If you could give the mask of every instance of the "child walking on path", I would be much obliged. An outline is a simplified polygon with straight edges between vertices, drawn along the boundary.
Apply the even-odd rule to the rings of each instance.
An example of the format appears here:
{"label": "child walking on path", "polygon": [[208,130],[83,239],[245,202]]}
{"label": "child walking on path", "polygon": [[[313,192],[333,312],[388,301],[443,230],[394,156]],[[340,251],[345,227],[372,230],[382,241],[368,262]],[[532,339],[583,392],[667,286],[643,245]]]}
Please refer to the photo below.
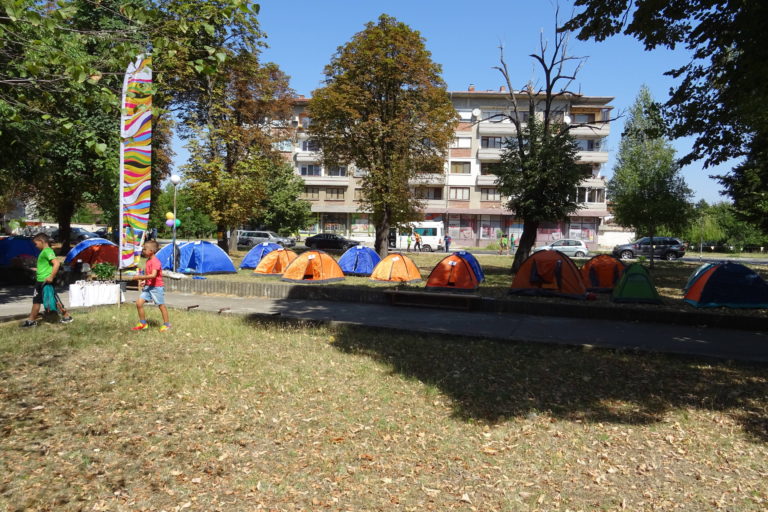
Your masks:
{"label": "child walking on path", "polygon": [[160,247],[155,240],[150,240],[144,243],[142,252],[144,257],[147,258],[144,274],[131,277],[125,280],[131,280],[138,281],[139,286],[142,290],[140,297],[136,302],[136,305],[139,318],[139,323],[131,329],[136,331],[148,329],[144,305],[148,301],[152,301],[159,307],[163,320],[163,324],[159,329],[162,333],[171,327],[168,311],[164,302],[164,283],[162,277],[162,266],[159,260],[155,255]]}
{"label": "child walking on path", "polygon": [[50,238],[45,233],[39,233],[33,237],[33,244],[41,251],[38,257],[36,271],[36,282],[32,299],[32,308],[29,317],[21,326],[27,328],[37,326],[37,318],[44,300],[44,295],[49,295],[49,298],[61,314],[61,323],[70,323],[73,319],[56,295],[53,283],[60,267],[60,263],[56,258],[52,248],[50,246]]}

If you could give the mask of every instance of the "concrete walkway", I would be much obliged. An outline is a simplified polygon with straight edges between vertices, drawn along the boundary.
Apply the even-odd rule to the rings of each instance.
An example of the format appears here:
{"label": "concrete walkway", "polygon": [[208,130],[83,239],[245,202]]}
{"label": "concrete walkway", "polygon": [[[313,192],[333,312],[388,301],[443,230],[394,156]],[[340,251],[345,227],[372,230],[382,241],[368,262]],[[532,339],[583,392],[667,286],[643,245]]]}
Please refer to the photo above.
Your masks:
{"label": "concrete walkway", "polygon": [[[509,341],[601,347],[707,357],[730,360],[768,362],[768,334],[761,332],[695,327],[644,322],[627,322],[503,313],[462,312],[425,308],[394,307],[386,305],[288,299],[245,298],[239,297],[166,293],[166,302],[170,308],[184,309],[195,306],[192,310],[270,318],[278,316],[288,319],[328,322],[333,324],[363,326],[424,333],[460,335]],[[25,318],[31,306],[29,287],[0,287],[0,321]],[[138,297],[137,291],[129,291],[126,295],[128,306]],[[69,303],[67,293],[62,293],[65,305]]]}

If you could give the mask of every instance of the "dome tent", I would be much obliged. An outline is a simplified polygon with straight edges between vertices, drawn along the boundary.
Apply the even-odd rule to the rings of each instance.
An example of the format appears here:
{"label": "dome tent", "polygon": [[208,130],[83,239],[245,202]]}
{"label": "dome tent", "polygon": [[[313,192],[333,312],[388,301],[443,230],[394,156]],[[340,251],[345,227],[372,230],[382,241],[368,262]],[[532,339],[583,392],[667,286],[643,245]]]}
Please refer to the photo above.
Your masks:
{"label": "dome tent", "polygon": [[270,252],[263,257],[256,268],[254,269],[253,273],[257,275],[282,275],[291,262],[297,258],[297,254],[292,250],[281,248],[275,250]]}
{"label": "dome tent", "polygon": [[79,243],[68,252],[64,261],[65,265],[75,266],[79,263],[87,263],[92,266],[98,263],[108,263],[117,266],[119,253],[118,246],[114,243],[103,238],[87,239]]}
{"label": "dome tent", "polygon": [[376,266],[381,260],[380,256],[372,248],[361,245],[350,247],[342,256],[338,262],[344,274],[358,276],[370,276]]}
{"label": "dome tent", "polygon": [[688,283],[684,301],[696,307],[768,308],[768,284],[753,270],[739,263],[724,262],[715,264],[709,264],[695,271]]}
{"label": "dome tent", "polygon": [[514,277],[510,291],[510,294],[529,295],[559,296],[568,298],[587,299],[587,292],[578,269],[572,260],[566,255],[558,251],[540,251],[532,254],[523,262]]}
{"label": "dome tent", "polygon": [[474,255],[467,251],[461,250],[454,253],[462,258],[467,261],[467,262],[473,270],[478,283],[482,283],[485,279],[484,271],[483,271],[482,267]]}
{"label": "dome tent", "polygon": [[34,244],[31,238],[24,237],[12,236],[0,240],[0,266],[8,266],[14,258],[21,256],[28,256],[37,259],[40,251]]}
{"label": "dome tent", "polygon": [[291,262],[283,273],[282,280],[286,281],[313,284],[344,280],[344,274],[336,261],[329,255],[323,251],[315,250],[311,250],[303,253]]}
{"label": "dome tent", "polygon": [[456,252],[443,258],[432,270],[427,280],[425,288],[430,290],[473,291],[477,289],[479,284],[476,274],[469,261]]}
{"label": "dome tent", "polygon": [[612,299],[614,302],[627,303],[636,303],[661,304],[661,299],[646,268],[639,263],[633,263],[626,268],[622,277],[614,288],[612,294]]}
{"label": "dome tent", "polygon": [[280,245],[270,242],[263,242],[257,244],[252,247],[243,259],[239,267],[241,269],[253,269],[257,268],[262,258],[271,252],[280,248]]}
{"label": "dome tent", "polygon": [[589,291],[608,292],[614,288],[620,279],[624,271],[625,267],[624,263],[612,256],[607,254],[601,254],[593,257],[586,262],[581,270],[582,279]]}
{"label": "dome tent", "polygon": [[[201,274],[234,273],[236,269],[231,259],[217,244],[200,240],[202,241],[188,242],[177,245],[179,252],[176,266],[178,272],[188,274]],[[168,270],[172,269],[172,244],[168,244],[158,251],[157,255],[161,262],[162,268]]]}
{"label": "dome tent", "polygon": [[390,253],[377,264],[372,273],[370,279],[378,281],[414,283],[423,280],[417,266],[410,258],[400,253]]}

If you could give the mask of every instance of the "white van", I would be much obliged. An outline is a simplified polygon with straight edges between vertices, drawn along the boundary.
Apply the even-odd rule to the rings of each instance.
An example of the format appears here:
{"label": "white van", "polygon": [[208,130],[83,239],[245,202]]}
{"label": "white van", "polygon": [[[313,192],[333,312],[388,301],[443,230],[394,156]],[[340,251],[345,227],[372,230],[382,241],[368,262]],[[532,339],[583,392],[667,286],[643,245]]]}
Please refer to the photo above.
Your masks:
{"label": "white van", "polygon": [[[421,246],[421,250],[427,252],[432,252],[436,250],[443,250],[444,246],[444,236],[445,234],[443,222],[428,221],[410,223],[413,232],[420,234],[422,241]],[[399,230],[394,238],[397,242],[395,248],[402,249],[407,249],[407,243],[408,233]],[[411,250],[415,246],[415,241],[412,236]],[[392,247],[392,237],[390,237],[390,247]]]}

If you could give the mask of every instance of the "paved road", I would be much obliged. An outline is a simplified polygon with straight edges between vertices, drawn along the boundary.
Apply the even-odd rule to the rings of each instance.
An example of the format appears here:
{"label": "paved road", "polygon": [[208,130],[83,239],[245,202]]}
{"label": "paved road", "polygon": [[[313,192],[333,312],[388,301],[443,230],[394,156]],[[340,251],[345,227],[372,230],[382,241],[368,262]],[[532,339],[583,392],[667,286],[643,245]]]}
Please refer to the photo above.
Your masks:
{"label": "paved road", "polygon": [[[438,334],[462,335],[510,341],[604,347],[768,363],[768,337],[767,333],[663,324],[553,317],[503,313],[461,312],[424,308],[395,307],[384,305],[285,299],[249,298],[171,293],[167,293],[166,298],[169,307],[183,309],[193,305],[195,311],[207,311],[230,315],[249,315],[318,321]],[[28,287],[0,287],[0,322],[26,316],[31,304]],[[128,291],[127,299],[130,303],[138,296],[136,291]],[[68,298],[65,292],[61,297],[67,305]]]}

